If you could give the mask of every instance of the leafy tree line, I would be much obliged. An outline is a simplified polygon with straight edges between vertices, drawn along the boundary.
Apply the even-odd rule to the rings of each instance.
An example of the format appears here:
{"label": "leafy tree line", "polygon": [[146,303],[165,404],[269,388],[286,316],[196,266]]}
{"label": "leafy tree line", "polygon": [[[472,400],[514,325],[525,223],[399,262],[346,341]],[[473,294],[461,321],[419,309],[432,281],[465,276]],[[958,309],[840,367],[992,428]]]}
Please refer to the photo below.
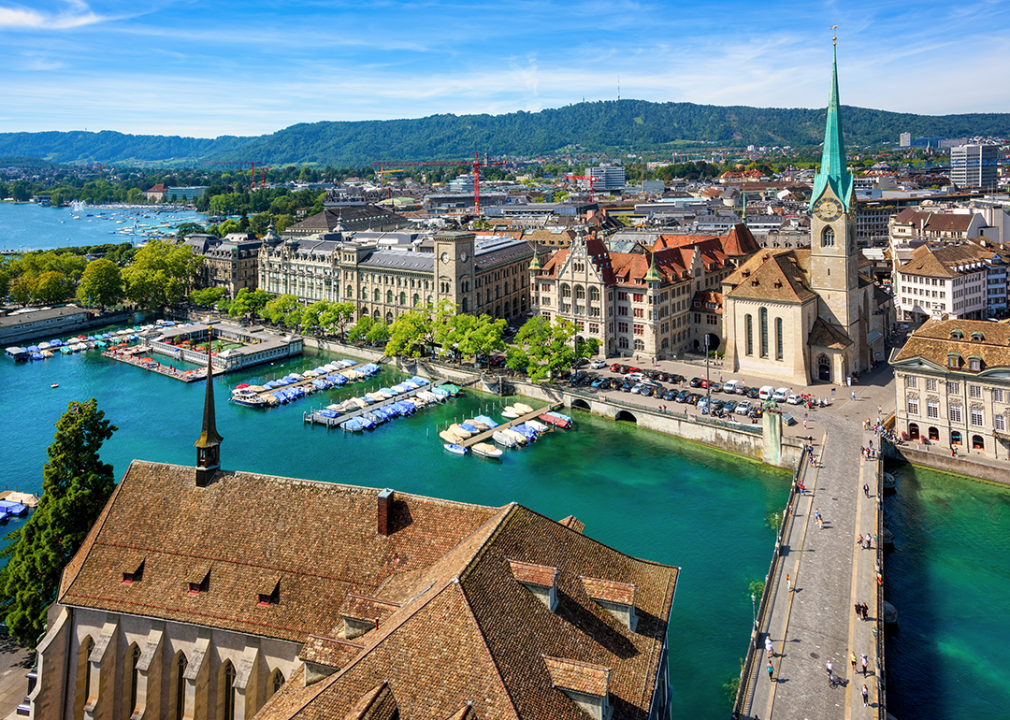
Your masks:
{"label": "leafy tree line", "polygon": [[117,430],[97,407],[96,399],[85,402],[71,402],[56,424],[57,431],[47,453],[49,458],[43,469],[42,493],[38,506],[23,526],[5,536],[6,546],[0,553],[0,560],[7,561],[0,573],[0,609],[11,635],[21,644],[34,648],[40,639],[46,623],[46,609],[56,598],[62,571],[77,551],[114,490],[115,482],[112,465],[101,462],[99,455],[100,447]]}

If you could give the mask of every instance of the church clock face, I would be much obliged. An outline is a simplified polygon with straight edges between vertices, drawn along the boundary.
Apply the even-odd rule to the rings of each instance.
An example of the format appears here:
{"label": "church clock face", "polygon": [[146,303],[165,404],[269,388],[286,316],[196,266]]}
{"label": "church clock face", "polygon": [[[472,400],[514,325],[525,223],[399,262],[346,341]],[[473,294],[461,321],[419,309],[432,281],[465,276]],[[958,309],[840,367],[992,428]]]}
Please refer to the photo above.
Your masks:
{"label": "church clock face", "polygon": [[462,263],[466,263],[468,259],[468,255],[465,251],[463,252],[462,252],[460,256],[460,260]]}
{"label": "church clock face", "polygon": [[823,221],[828,222],[832,222],[838,219],[842,214],[842,206],[838,201],[831,198],[823,198],[815,204],[814,209],[815,214]]}
{"label": "church clock face", "polygon": [[448,253],[444,251],[441,255],[441,259],[444,264],[448,264],[450,258]]}

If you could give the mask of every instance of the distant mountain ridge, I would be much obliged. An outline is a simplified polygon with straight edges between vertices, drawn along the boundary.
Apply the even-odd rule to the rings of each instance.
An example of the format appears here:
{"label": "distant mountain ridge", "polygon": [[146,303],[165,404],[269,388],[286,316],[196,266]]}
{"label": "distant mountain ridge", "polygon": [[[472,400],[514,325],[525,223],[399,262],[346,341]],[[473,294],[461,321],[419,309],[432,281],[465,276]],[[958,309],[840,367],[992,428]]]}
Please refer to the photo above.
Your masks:
{"label": "distant mountain ridge", "polygon": [[[206,161],[252,160],[273,164],[315,163],[337,167],[359,167],[378,160],[462,159],[478,151],[492,155],[540,156],[577,144],[584,153],[602,153],[670,151],[677,141],[706,141],[725,146],[756,145],[814,147],[823,139],[824,110],[744,107],[622,100],[583,103],[531,113],[522,111],[501,115],[435,115],[417,119],[302,123],[259,137],[222,136],[212,139],[124,134],[110,131],[82,132],[0,133],[0,156],[29,156],[62,163],[129,163],[194,164]],[[915,136],[965,137],[1010,135],[1010,113],[927,116],[845,106],[842,115],[846,141],[849,146],[895,142],[903,131]]]}

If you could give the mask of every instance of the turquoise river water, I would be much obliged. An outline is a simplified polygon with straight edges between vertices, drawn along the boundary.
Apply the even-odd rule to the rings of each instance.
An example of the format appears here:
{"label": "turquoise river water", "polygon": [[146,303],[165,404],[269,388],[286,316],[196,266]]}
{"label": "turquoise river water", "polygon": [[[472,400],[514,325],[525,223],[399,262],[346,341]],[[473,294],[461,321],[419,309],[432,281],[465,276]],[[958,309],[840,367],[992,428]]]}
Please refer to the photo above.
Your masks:
{"label": "turquoise river water", "polygon": [[[576,430],[552,433],[525,450],[508,452],[502,462],[447,454],[437,436],[435,426],[485,410],[497,398],[477,393],[387,424],[370,433],[354,434],[302,424],[302,413],[323,403],[320,394],[271,410],[246,409],[227,403],[229,386],[314,367],[338,356],[310,351],[304,357],[216,379],[217,416],[224,467],[301,478],[365,485],[497,506],[514,500],[557,520],[572,513],[586,524],[586,534],[632,555],[682,567],[670,625],[670,650],[675,717],[718,717],[729,714],[723,683],[738,675],[752,619],[748,582],[765,577],[774,538],[763,518],[783,506],[788,490],[788,474],[659,434],[575,411]],[[0,420],[3,436],[3,486],[37,492],[54,424],[70,400],[94,397],[118,430],[101,453],[120,477],[133,458],[187,464],[195,462],[194,442],[199,432],[204,383],[190,385],[104,358],[94,351],[27,364],[0,363]],[[375,379],[325,393],[326,403],[393,383],[404,375],[388,367]]]}

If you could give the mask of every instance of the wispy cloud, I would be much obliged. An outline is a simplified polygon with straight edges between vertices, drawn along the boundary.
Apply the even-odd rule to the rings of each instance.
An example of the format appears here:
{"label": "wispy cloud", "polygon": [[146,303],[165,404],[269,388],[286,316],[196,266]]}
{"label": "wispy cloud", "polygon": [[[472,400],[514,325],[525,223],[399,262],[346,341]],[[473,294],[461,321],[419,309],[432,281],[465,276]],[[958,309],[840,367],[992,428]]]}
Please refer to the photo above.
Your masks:
{"label": "wispy cloud", "polygon": [[12,6],[0,6],[0,30],[21,29],[63,30],[96,24],[108,19],[93,12],[88,5],[80,0],[66,0],[64,9],[54,12],[45,12],[16,5]]}

